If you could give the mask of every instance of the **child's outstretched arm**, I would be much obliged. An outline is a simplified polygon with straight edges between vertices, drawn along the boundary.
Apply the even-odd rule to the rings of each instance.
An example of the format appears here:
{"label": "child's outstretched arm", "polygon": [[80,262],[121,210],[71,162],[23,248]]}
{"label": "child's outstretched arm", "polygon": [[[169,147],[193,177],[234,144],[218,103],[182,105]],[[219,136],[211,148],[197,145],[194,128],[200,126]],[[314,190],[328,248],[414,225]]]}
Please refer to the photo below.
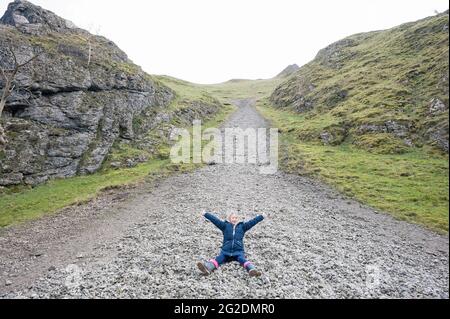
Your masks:
{"label": "child's outstretched arm", "polygon": [[204,217],[210,221],[217,227],[221,230],[224,230],[226,226],[226,223],[215,216],[209,213],[205,213],[204,216]]}
{"label": "child's outstretched arm", "polygon": [[264,216],[260,215],[247,222],[245,222],[243,226],[245,231],[249,231],[250,230],[259,223],[263,221],[264,220]]}

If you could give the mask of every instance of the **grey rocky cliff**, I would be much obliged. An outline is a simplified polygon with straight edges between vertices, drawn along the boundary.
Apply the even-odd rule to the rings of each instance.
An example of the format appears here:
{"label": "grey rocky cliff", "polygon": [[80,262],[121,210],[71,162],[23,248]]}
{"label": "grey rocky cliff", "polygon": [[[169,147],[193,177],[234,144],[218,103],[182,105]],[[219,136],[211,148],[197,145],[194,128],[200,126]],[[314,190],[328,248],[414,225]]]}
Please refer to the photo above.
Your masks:
{"label": "grey rocky cliff", "polygon": [[[51,178],[62,178],[98,171],[115,142],[135,140],[146,134],[140,127],[153,127],[158,115],[164,113],[174,96],[174,92],[145,73],[128,59],[127,55],[108,39],[92,35],[50,12],[25,1],[15,1],[9,5],[7,11],[0,21],[0,64],[4,69],[12,68],[13,59],[7,48],[13,49],[19,60],[26,60],[38,51],[42,53],[34,62],[24,68],[16,78],[16,89],[9,99],[0,120],[7,133],[9,142],[4,150],[0,152],[0,186],[24,184],[36,185]],[[0,79],[0,91],[4,84]],[[133,122],[139,117],[139,125]]]}
{"label": "grey rocky cliff", "polygon": [[49,11],[34,5],[28,1],[20,0],[16,0],[9,4],[7,12],[4,15],[0,20],[0,23],[14,26],[23,30],[36,30],[37,32],[46,30],[59,31],[66,29],[75,29],[76,27],[73,23],[60,17]]}

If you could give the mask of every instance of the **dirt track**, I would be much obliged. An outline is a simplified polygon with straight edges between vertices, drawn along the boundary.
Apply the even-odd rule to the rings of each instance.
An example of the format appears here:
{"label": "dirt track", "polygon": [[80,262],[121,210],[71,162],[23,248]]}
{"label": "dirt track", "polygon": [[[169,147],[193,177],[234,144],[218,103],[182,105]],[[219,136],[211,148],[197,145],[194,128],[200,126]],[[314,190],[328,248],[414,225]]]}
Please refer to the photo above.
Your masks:
{"label": "dirt track", "polygon": [[[261,175],[256,165],[231,165],[219,164],[205,167],[192,173],[170,177],[153,186],[144,185],[139,188],[120,192],[114,191],[86,205],[69,208],[57,215],[4,231],[0,235],[0,297],[7,298],[283,298],[364,298],[368,297],[407,298],[448,298],[449,276],[448,252],[449,248],[448,236],[441,236],[417,226],[399,221],[347,199],[325,186],[307,178],[279,173],[272,175]],[[200,217],[201,210],[217,212],[222,218],[227,210],[240,210],[247,219],[263,212],[269,217],[249,233],[246,239],[247,256],[265,273],[260,279],[251,279],[238,264],[228,264],[208,278],[201,276],[194,264],[199,260],[213,257],[219,253],[221,235],[215,227]],[[230,118],[225,127],[267,127],[266,121],[258,114],[249,101],[241,101],[239,110]]]}

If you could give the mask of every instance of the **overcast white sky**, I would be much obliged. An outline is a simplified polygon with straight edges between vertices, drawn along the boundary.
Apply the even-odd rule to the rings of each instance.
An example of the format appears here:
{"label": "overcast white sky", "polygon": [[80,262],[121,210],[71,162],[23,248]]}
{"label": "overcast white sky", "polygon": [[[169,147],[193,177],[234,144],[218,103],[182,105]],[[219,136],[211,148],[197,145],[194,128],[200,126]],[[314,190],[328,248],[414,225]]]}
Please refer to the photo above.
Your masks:
{"label": "overcast white sky", "polygon": [[[405,22],[413,21],[448,9],[448,0],[311,0],[307,1],[293,0],[137,0],[31,0],[36,4],[48,9],[73,22],[80,27],[94,31],[112,40],[122,48],[134,62],[140,65],[148,72],[154,74],[165,74],[198,83],[218,83],[234,78],[269,78],[277,74],[288,65],[295,63],[302,65],[313,59],[318,50],[346,36],[356,33],[389,28]],[[10,1],[0,0],[0,10],[2,15]]]}

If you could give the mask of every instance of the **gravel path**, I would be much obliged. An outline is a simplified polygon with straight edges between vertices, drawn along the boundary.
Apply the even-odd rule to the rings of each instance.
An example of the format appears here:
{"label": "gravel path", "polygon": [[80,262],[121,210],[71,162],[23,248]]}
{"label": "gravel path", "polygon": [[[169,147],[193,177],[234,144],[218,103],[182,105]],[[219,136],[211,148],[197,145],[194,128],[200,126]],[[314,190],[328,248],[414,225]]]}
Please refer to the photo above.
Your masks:
{"label": "gravel path", "polygon": [[[173,176],[161,181],[156,185],[142,185],[136,189],[113,191],[86,205],[68,208],[59,214],[19,227],[5,230],[0,235],[0,297],[7,298],[371,298],[449,298],[448,236],[442,236],[414,225],[399,221],[347,199],[324,185],[304,177],[289,175],[280,172],[274,175],[260,175],[256,165],[219,165],[206,166],[192,173]],[[260,279],[250,278],[238,264],[228,264],[209,277],[201,276],[195,266],[197,261],[218,255],[222,236],[213,225],[201,218],[200,213],[205,209],[223,214],[228,210],[239,209],[247,219],[263,211],[269,216],[246,236],[247,256],[265,273]],[[226,127],[267,127],[267,123],[253,107],[251,101],[239,101],[239,109],[227,123]]]}

